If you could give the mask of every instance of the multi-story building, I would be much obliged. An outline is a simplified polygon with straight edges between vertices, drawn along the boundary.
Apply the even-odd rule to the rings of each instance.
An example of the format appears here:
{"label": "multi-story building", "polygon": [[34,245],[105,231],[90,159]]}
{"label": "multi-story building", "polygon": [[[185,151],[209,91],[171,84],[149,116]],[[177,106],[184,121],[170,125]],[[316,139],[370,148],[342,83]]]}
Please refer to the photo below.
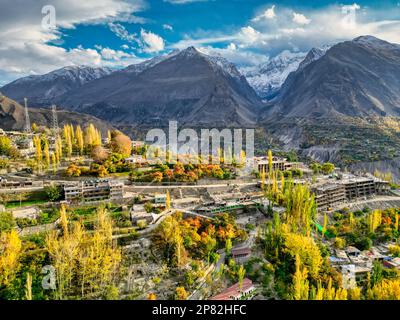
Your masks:
{"label": "multi-story building", "polygon": [[[302,163],[296,162],[289,162],[286,158],[282,158],[274,156],[272,159],[272,170],[275,171],[288,171],[296,169],[306,170],[306,169]],[[269,171],[269,162],[268,157],[256,157],[253,159],[249,161],[253,161],[254,167],[254,169],[261,173],[261,172],[265,171],[267,174]]]}
{"label": "multi-story building", "polygon": [[[272,160],[272,170],[275,171],[285,171],[290,165],[287,161],[287,160],[283,158],[273,157]],[[268,157],[261,157],[263,158],[259,158],[255,159],[255,163],[256,167],[259,172],[264,172],[268,173],[269,171],[269,162]]]}
{"label": "multi-story building", "polygon": [[349,200],[371,196],[377,194],[383,194],[387,193],[390,188],[389,183],[385,181],[378,179],[374,177],[352,177],[339,182],[344,185],[346,192],[346,198]]}
{"label": "multi-story building", "polygon": [[10,180],[0,177],[0,189],[10,189],[29,188],[41,188],[43,187],[43,183],[42,181],[22,180]]}
{"label": "multi-story building", "polygon": [[315,200],[318,205],[318,210],[329,210],[330,208],[334,208],[346,202],[346,191],[344,186],[340,184],[330,184],[326,185],[320,186],[313,190],[315,195]]}
{"label": "multi-story building", "polygon": [[123,183],[114,181],[106,180],[86,180],[84,181],[71,183],[64,185],[65,200],[70,201],[82,201],[86,202],[106,200],[114,200],[123,198]]}
{"label": "multi-story building", "polygon": [[375,195],[379,195],[386,194],[390,190],[390,186],[388,182],[370,176],[362,177],[350,176],[337,181],[333,184],[327,184],[315,187],[313,189],[318,206],[318,210],[322,211],[337,207],[347,201],[351,201],[356,199],[369,197]]}

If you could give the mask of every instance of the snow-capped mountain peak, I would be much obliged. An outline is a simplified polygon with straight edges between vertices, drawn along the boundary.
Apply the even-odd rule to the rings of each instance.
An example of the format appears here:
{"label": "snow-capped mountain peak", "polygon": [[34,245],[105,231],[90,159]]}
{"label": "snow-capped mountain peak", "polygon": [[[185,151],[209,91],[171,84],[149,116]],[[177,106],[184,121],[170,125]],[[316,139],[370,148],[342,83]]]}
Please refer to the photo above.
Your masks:
{"label": "snow-capped mountain peak", "polygon": [[240,70],[247,79],[249,83],[263,99],[270,99],[276,94],[290,73],[296,71],[308,53],[303,52],[293,52],[285,50],[267,62],[253,68],[243,68]]}
{"label": "snow-capped mountain peak", "polygon": [[252,68],[245,68],[239,69],[247,79],[249,83],[255,90],[261,98],[268,100],[274,98],[283,84],[291,73],[304,68],[308,65],[324,56],[327,51],[333,46],[331,45],[326,45],[320,48],[313,48],[308,53],[304,52],[294,52],[287,50],[282,51],[281,53],[271,59],[267,62]]}
{"label": "snow-capped mountain peak", "polygon": [[79,82],[81,84],[100,78],[109,74],[113,71],[108,68],[93,67],[87,66],[68,66],[55,70],[43,75],[33,75],[21,78],[15,81],[14,80],[14,84],[20,84],[34,80],[44,82],[49,81],[53,81],[61,77],[66,79]]}

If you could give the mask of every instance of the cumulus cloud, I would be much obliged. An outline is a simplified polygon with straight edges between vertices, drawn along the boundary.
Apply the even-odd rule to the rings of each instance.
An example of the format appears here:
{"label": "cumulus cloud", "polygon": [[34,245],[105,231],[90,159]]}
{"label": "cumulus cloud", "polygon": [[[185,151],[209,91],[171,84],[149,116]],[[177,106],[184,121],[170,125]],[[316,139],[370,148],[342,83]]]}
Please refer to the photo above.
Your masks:
{"label": "cumulus cloud", "polygon": [[293,22],[294,22],[301,25],[306,25],[310,24],[311,20],[309,19],[304,15],[299,13],[293,12]]}
{"label": "cumulus cloud", "polygon": [[[43,18],[42,8],[50,3],[46,0],[27,0],[23,1],[1,0],[0,5],[1,18],[0,23],[0,74],[3,78],[10,79],[30,74],[42,74],[67,65],[116,66],[116,60],[104,60],[104,56],[98,49],[86,48],[80,46],[70,49],[65,49],[54,44],[59,43],[62,35],[61,30],[74,28],[79,24],[96,24],[113,23],[117,21],[140,23],[145,20],[133,15],[145,8],[144,0],[100,0],[92,1],[89,6],[86,2],[74,0],[70,1],[56,0],[51,1],[51,5],[55,8],[56,18],[56,24],[54,28],[44,28],[41,23]],[[131,55],[121,53],[122,51],[113,56],[119,59],[119,66],[138,59]]]}
{"label": "cumulus cloud", "polygon": [[273,6],[265,11],[260,15],[259,15],[252,19],[252,21],[257,22],[265,19],[270,20],[276,18],[275,9],[276,6],[274,4]]}
{"label": "cumulus cloud", "polygon": [[230,33],[220,33],[213,31],[204,31],[185,36],[185,38],[172,46],[181,49],[190,45],[198,47],[217,46],[225,45],[231,49],[236,48],[239,52],[244,50],[263,53],[267,55],[273,55],[287,49],[305,51],[328,44],[333,44],[341,41],[350,40],[362,35],[372,35],[390,42],[400,43],[400,19],[394,10],[379,10],[361,6],[356,3],[350,6],[332,5],[323,8],[303,10],[302,13],[294,12],[292,8],[286,7],[279,7],[279,19],[274,19],[274,23],[261,23],[267,20],[253,21],[261,15],[258,14],[245,25],[237,29],[232,29]]}
{"label": "cumulus cloud", "polygon": [[124,58],[128,58],[132,57],[132,55],[120,50],[116,50],[109,48],[102,48],[100,52],[101,56],[106,60],[112,60],[119,61]]}
{"label": "cumulus cloud", "polygon": [[164,50],[165,46],[165,42],[163,38],[156,34],[150,31],[146,32],[143,28],[141,31],[141,35],[144,46],[144,51],[150,53],[159,52]]}
{"label": "cumulus cloud", "polygon": [[262,34],[251,26],[245,26],[247,27],[242,27],[238,35],[238,36],[243,43],[248,44],[252,44],[261,40],[262,36]]}

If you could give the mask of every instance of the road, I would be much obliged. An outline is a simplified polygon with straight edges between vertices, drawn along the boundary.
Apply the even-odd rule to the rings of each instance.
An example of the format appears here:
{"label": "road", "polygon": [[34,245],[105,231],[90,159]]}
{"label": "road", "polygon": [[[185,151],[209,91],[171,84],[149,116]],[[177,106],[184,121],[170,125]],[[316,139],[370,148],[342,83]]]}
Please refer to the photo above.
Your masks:
{"label": "road", "polygon": [[223,184],[211,184],[181,185],[144,185],[146,186],[140,185],[130,185],[126,186],[127,190],[129,191],[139,189],[143,190],[150,189],[188,189],[209,188],[229,187],[240,186],[238,187],[253,186],[257,186],[257,182],[246,182],[244,183],[239,183],[231,184],[227,183]]}
{"label": "road", "polygon": [[381,202],[383,203],[388,202],[386,203],[395,202],[399,202],[400,205],[400,196],[375,196],[374,198],[365,200],[361,200],[345,203],[347,204],[342,206],[345,207],[347,207],[351,209],[354,207],[359,207],[363,205],[377,203]]}

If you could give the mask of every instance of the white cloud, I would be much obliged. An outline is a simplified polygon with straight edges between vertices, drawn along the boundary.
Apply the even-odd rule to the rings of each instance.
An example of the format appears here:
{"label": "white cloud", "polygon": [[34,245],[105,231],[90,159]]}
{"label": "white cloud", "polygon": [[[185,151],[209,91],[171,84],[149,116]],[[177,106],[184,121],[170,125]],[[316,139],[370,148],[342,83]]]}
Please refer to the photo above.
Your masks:
{"label": "white cloud", "polygon": [[165,42],[163,38],[156,34],[150,31],[146,32],[143,28],[141,31],[141,35],[144,46],[144,51],[150,53],[163,51],[165,47]]}
{"label": "white cloud", "polygon": [[236,35],[217,35],[214,33],[208,37],[194,38],[186,35],[183,39],[171,45],[171,48],[178,49],[185,49],[190,46],[200,46],[210,44],[220,43],[223,42],[232,41],[236,39]]}
{"label": "white cloud", "polygon": [[310,24],[311,20],[309,19],[304,15],[299,13],[293,12],[293,22],[294,22],[301,25],[306,25]]}
{"label": "white cloud", "polygon": [[[61,33],[61,28],[74,28],[79,24],[96,24],[113,23],[117,21],[141,23],[145,20],[133,14],[144,9],[146,5],[144,0],[98,0],[88,3],[84,1],[74,0],[69,1],[57,0],[50,1],[56,10],[56,28],[50,29],[43,29],[41,22],[44,16],[41,12],[42,7],[50,3],[46,0],[27,0],[23,1],[1,0],[0,5],[1,18],[0,23],[0,77],[7,80],[31,74],[42,74],[64,66],[71,65],[112,66],[110,67],[122,66],[140,60],[132,55],[118,51],[110,56],[111,52],[97,48],[92,49],[80,46],[67,50],[52,43],[60,43]],[[105,57],[111,58],[106,61]]]}
{"label": "white cloud", "polygon": [[111,60],[120,61],[121,59],[131,57],[131,55],[125,52],[120,50],[116,50],[109,48],[103,48],[100,53],[103,59],[104,58],[106,60]]}
{"label": "white cloud", "polygon": [[137,42],[137,34],[134,33],[134,34],[129,33],[124,26],[119,23],[111,23],[111,21],[108,25],[111,31],[121,39],[130,42]]}
{"label": "white cloud", "polygon": [[333,44],[341,41],[350,40],[362,35],[372,35],[390,42],[400,43],[400,19],[394,10],[375,9],[363,7],[355,3],[349,8],[355,11],[356,18],[353,23],[349,23],[349,17],[346,12],[349,6],[333,5],[318,9],[304,10],[301,14],[296,12],[296,16],[291,8],[285,7],[279,7],[279,19],[274,19],[273,23],[262,23],[263,21],[255,22],[254,19],[239,29],[226,33],[213,31],[199,30],[192,34],[186,34],[182,40],[170,46],[172,48],[182,49],[191,46],[211,48],[211,46],[225,46],[225,49],[214,49],[223,52],[222,56],[229,57],[244,64],[244,52],[248,53],[248,58],[253,60],[255,52],[265,56],[274,55],[284,50],[307,51],[314,47],[318,47],[328,44]]}
{"label": "white cloud", "polygon": [[257,16],[251,20],[255,22],[256,22],[260,21],[264,19],[266,19],[270,20],[276,18],[275,7],[277,6],[273,5],[272,7],[268,9],[263,13],[261,15]]}
{"label": "white cloud", "polygon": [[211,46],[207,46],[199,47],[200,51],[210,55],[219,55],[223,57],[229,61],[239,66],[246,67],[258,65],[267,62],[269,59],[268,55],[257,53],[239,48],[230,45],[226,48],[215,48]]}
{"label": "white cloud", "polygon": [[250,26],[245,26],[247,27],[242,27],[239,33],[239,37],[242,42],[244,43],[251,44],[256,42],[260,40],[261,36],[261,33]]}
{"label": "white cloud", "polygon": [[170,31],[173,31],[173,27],[171,25],[167,24],[163,24],[163,29]]}
{"label": "white cloud", "polygon": [[230,43],[227,47],[228,50],[232,50],[232,51],[237,49],[237,48],[236,44],[232,43]]}

